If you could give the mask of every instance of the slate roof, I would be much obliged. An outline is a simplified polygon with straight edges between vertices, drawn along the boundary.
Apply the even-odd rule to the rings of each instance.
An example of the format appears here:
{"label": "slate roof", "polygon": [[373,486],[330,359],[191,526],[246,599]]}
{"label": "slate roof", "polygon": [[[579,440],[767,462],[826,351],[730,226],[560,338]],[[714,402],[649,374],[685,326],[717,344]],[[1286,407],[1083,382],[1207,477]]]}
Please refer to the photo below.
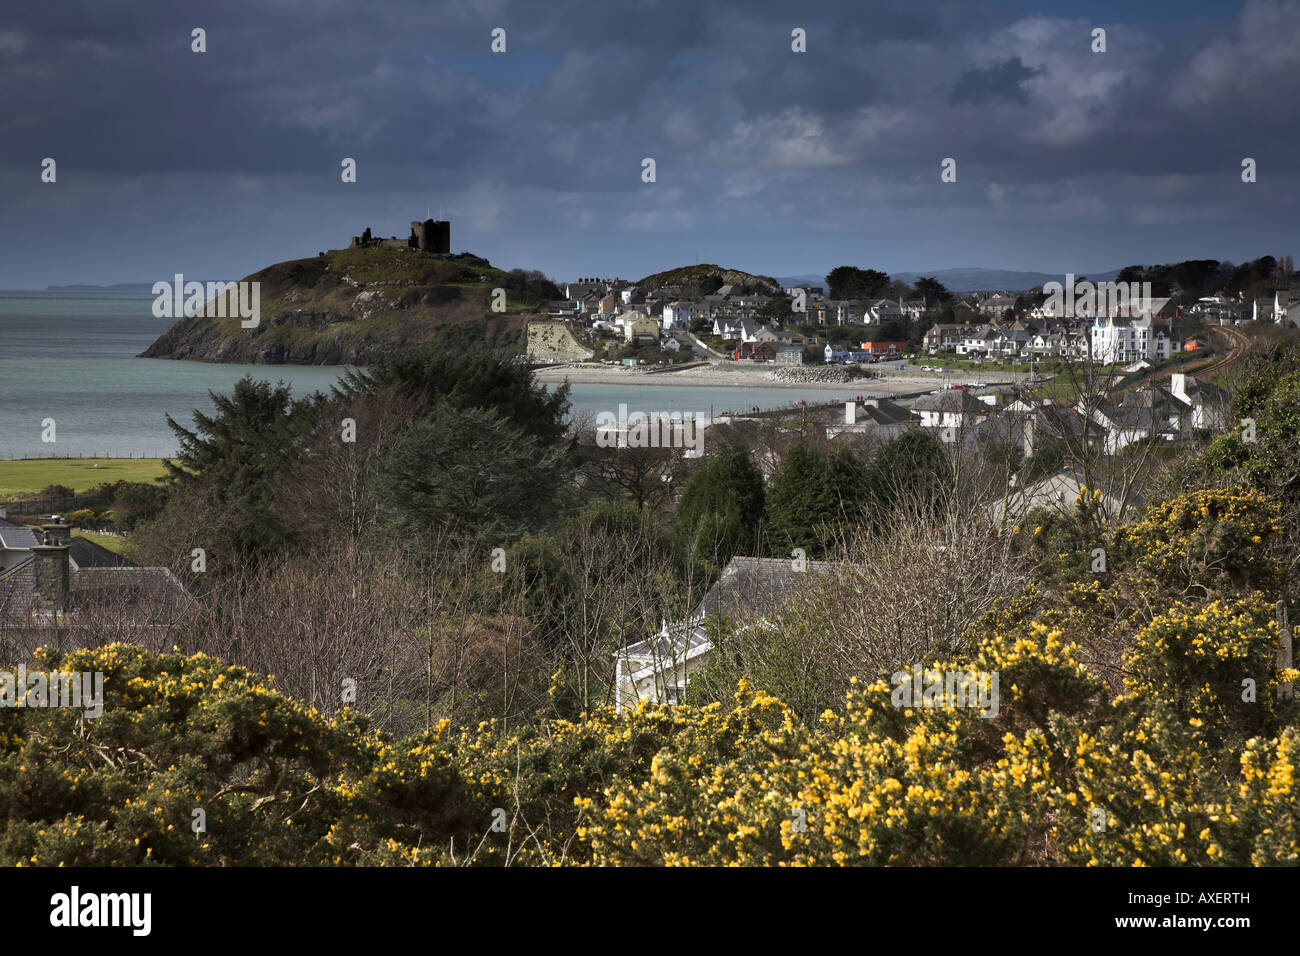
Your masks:
{"label": "slate roof", "polygon": [[87,538],[75,535],[71,538],[69,554],[71,559],[79,569],[99,567],[133,567],[135,563]]}
{"label": "slate roof", "polygon": [[1056,404],[1035,407],[1030,414],[1042,424],[1058,434],[1078,437],[1082,435],[1086,428],[1095,438],[1105,435],[1105,429],[1094,422],[1087,422],[1079,412],[1074,409]]}
{"label": "slate roof", "polygon": [[6,598],[12,593],[20,591],[25,592],[32,592],[35,588],[34,564],[35,558],[30,556],[0,575],[0,603],[6,603]]}
{"label": "slate roof", "polygon": [[[171,570],[165,567],[113,566],[85,566],[70,568],[68,608],[74,611],[101,605],[119,606],[126,603],[140,624],[169,624],[178,621],[192,598],[182,583]],[[6,618],[9,625],[30,623],[29,612],[36,604],[35,557],[29,557],[0,576],[0,618]],[[102,556],[94,555],[90,560],[102,560]]]}
{"label": "slate roof", "polygon": [[179,620],[191,598],[184,586],[170,569],[161,567],[96,567],[78,570],[70,575],[70,588],[75,606],[82,607],[92,603],[115,603],[125,600],[135,609],[146,612],[151,623],[169,623]]}
{"label": "slate roof", "polygon": [[1219,404],[1228,402],[1231,394],[1226,390],[1212,383],[1201,381],[1191,376],[1185,376],[1183,389],[1192,405],[1205,404]]}
{"label": "slate roof", "polygon": [[808,573],[821,574],[828,573],[836,567],[835,562],[807,561],[807,571],[796,572],[792,560],[748,557],[734,557],[723,570],[718,580],[705,596],[696,610],[695,618],[708,618],[739,613],[764,614],[779,606],[784,597],[795,591],[809,580]]}
{"label": "slate roof", "polygon": [[916,401],[912,406],[913,411],[977,413],[989,414],[992,410],[990,406],[970,395],[968,391],[959,389],[950,389],[935,395],[926,395]]}
{"label": "slate roof", "polygon": [[683,660],[692,652],[706,647],[709,643],[704,626],[696,621],[666,625],[661,632],[648,639],[629,645],[620,656],[639,664],[650,664],[663,661]]}
{"label": "slate roof", "polygon": [[1120,402],[1120,408],[1139,409],[1149,412],[1153,410],[1165,415],[1188,411],[1191,405],[1179,398],[1163,387],[1156,385],[1148,385],[1136,389],[1126,394]]}
{"label": "slate roof", "polygon": [[28,550],[40,543],[35,532],[29,527],[6,520],[0,519],[0,547],[6,550]]}
{"label": "slate roof", "polygon": [[919,423],[920,417],[910,410],[889,400],[883,399],[876,399],[858,405],[856,416],[857,422],[862,423],[865,419],[876,425],[891,425],[913,423]]}

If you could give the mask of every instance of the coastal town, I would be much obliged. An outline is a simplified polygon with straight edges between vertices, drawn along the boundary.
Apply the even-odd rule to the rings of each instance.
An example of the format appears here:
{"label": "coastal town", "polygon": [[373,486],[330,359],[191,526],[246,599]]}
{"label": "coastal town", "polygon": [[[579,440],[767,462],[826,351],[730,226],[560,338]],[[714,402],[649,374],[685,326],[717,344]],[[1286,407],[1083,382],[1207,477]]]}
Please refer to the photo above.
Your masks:
{"label": "coastal town", "polygon": [[[822,286],[771,288],[751,276],[752,284],[637,284],[621,279],[581,279],[564,285],[565,299],[547,303],[546,317],[564,322],[593,354],[658,351],[659,355],[599,359],[631,365],[682,362],[693,358],[788,365],[877,362],[921,353],[1018,362],[1095,360],[1107,364],[1152,363],[1207,347],[1207,329],[1238,326],[1245,320],[1300,326],[1300,286],[1277,290],[1262,298],[1218,293],[1190,298],[1175,286],[1167,296],[1152,296],[1147,282],[1144,295],[1107,296],[1104,282],[1100,298],[1090,292],[1080,303],[1057,301],[1045,290],[954,295],[941,288],[933,298],[863,300],[830,298]],[[563,358],[540,349],[534,355],[540,360]]]}
{"label": "coastal town", "polygon": [[[1300,0],[1062,4],[828,0],[816,4],[479,0],[426,4],[104,4],[18,5],[0,28],[0,72],[8,81],[0,301],[0,870],[19,926],[179,945],[253,931],[264,944],[373,945],[372,913],[393,908],[393,887],[453,903],[460,925],[554,925],[579,872],[711,867],[726,887],[738,869],[864,867],[851,892],[924,947],[945,912],[987,939],[1088,939],[1144,928],[1198,929],[1225,946],[1237,930],[1289,927],[1273,868],[1300,866],[1300,274],[1294,269]],[[806,945],[844,908],[817,894],[792,908]],[[467,868],[516,870],[504,895]]]}

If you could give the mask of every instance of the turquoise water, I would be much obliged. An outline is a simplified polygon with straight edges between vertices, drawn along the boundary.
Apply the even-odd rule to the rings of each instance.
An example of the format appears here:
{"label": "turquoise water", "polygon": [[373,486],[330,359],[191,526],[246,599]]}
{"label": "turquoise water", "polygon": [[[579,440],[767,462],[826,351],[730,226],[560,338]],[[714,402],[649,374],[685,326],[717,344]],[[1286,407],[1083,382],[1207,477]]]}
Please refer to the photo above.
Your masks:
{"label": "turquoise water", "polygon": [[[175,453],[176,443],[164,417],[170,413],[180,424],[191,425],[193,409],[212,410],[208,391],[228,392],[244,374],[290,383],[297,394],[326,389],[338,380],[339,368],[244,366],[134,358],[173,323],[151,316],[152,296],[134,295],[0,292],[0,458],[94,455],[152,457]],[[55,420],[55,442],[42,442],[42,420]]]}
{"label": "turquoise water", "polygon": [[[71,456],[159,457],[175,453],[176,442],[164,419],[167,414],[189,427],[194,409],[212,410],[208,392],[227,393],[243,375],[289,383],[296,395],[329,390],[343,370],[337,367],[236,365],[135,358],[173,322],[151,316],[151,295],[95,293],[0,292],[0,458]],[[796,400],[823,401],[845,397],[835,393],[764,388],[631,385],[572,385],[570,397],[575,417],[605,411],[616,413],[621,402],[631,411],[715,412],[784,405]],[[43,420],[55,419],[55,442],[42,442]]]}

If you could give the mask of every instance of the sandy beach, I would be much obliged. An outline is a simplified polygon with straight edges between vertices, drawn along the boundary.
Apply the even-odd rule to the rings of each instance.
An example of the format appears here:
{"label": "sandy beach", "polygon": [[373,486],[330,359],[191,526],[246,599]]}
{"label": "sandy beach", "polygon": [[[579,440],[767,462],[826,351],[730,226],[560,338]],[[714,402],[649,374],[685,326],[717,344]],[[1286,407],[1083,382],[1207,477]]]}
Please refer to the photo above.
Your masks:
{"label": "sandy beach", "polygon": [[1006,373],[989,371],[928,372],[906,366],[899,372],[892,367],[876,367],[881,377],[855,379],[845,382],[821,383],[815,382],[793,383],[774,381],[766,377],[776,366],[738,363],[733,367],[719,365],[697,366],[678,371],[651,371],[638,368],[584,363],[539,369],[534,373],[539,383],[558,384],[567,381],[577,384],[703,387],[729,387],[766,388],[801,391],[843,392],[847,390],[859,390],[863,395],[884,396],[913,393],[938,388],[946,384],[965,384],[975,381],[985,382],[991,385],[1011,382],[1013,377]]}

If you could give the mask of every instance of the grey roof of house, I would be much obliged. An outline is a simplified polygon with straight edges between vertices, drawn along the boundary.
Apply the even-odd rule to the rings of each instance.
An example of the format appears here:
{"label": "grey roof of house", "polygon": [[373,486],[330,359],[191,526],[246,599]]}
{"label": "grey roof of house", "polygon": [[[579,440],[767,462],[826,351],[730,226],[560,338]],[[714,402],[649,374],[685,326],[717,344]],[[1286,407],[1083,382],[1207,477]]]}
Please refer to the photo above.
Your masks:
{"label": "grey roof of house", "polygon": [[807,561],[807,571],[795,571],[792,560],[749,557],[734,557],[723,570],[718,580],[705,596],[695,611],[696,618],[708,618],[739,613],[765,614],[780,604],[782,599],[796,591],[810,580],[809,574],[825,574],[836,568],[833,562]]}
{"label": "grey roof of house", "polygon": [[36,587],[35,576],[35,557],[28,557],[0,576],[0,619],[21,619],[26,617],[34,599]]}
{"label": "grey roof of house", "polygon": [[864,417],[870,419],[872,423],[879,425],[889,425],[920,422],[920,417],[910,410],[889,400],[883,399],[877,399],[872,402],[859,405],[856,416],[860,422]]}
{"label": "grey roof of house", "polygon": [[1209,403],[1222,403],[1230,400],[1230,392],[1212,383],[1203,382],[1191,376],[1187,376],[1184,381],[1184,390],[1193,405]]}
{"label": "grey roof of house", "polygon": [[959,441],[965,450],[977,450],[991,443],[1018,443],[1024,439],[1024,422],[1019,416],[996,414],[962,429]]}
{"label": "grey roof of house", "polygon": [[912,406],[913,411],[955,412],[969,413],[974,412],[991,413],[991,407],[970,395],[968,391],[957,389],[943,391],[936,395],[926,395],[916,401]]}
{"label": "grey roof of house", "polygon": [[0,519],[0,547],[6,550],[28,550],[40,543],[35,532],[29,527],[5,520]]}
{"label": "grey roof of house", "polygon": [[1126,395],[1125,400],[1118,404],[1103,400],[1096,403],[1093,409],[1116,425],[1128,428],[1147,429],[1162,427],[1173,410],[1173,405],[1154,406],[1137,401],[1126,401],[1130,397]]}
{"label": "grey roof of house", "polygon": [[134,563],[120,555],[86,538],[74,535],[70,541],[69,555],[79,569],[98,567],[134,567]]}
{"label": "grey roof of house", "polygon": [[78,607],[97,600],[108,602],[124,599],[138,609],[147,609],[155,622],[178,620],[191,598],[184,586],[170,569],[161,567],[97,567],[80,569],[70,575],[70,589],[76,596],[75,603]]}
{"label": "grey roof of house", "polygon": [[1156,409],[1163,412],[1186,411],[1191,405],[1161,386],[1155,385],[1146,385],[1138,388],[1126,394],[1120,402],[1121,408]]}
{"label": "grey roof of house", "polygon": [[650,638],[627,646],[620,656],[637,663],[643,663],[682,660],[690,651],[709,644],[706,629],[696,621],[670,623],[659,633]]}
{"label": "grey roof of house", "polygon": [[[69,605],[76,611],[96,604],[127,603],[140,622],[150,624],[173,623],[179,619],[192,597],[181,582],[168,568],[127,566],[93,566],[73,568],[69,575]],[[35,558],[31,556],[0,577],[0,616],[21,624],[28,618],[36,593]]]}
{"label": "grey roof of house", "polygon": [[35,580],[34,576],[35,556],[29,556],[0,575],[0,589],[18,587],[35,588]]}
{"label": "grey roof of house", "polygon": [[1081,414],[1074,409],[1055,404],[1036,407],[1030,414],[1058,434],[1077,437],[1083,434],[1085,428],[1095,436],[1103,435],[1106,430],[1095,422],[1086,421]]}

